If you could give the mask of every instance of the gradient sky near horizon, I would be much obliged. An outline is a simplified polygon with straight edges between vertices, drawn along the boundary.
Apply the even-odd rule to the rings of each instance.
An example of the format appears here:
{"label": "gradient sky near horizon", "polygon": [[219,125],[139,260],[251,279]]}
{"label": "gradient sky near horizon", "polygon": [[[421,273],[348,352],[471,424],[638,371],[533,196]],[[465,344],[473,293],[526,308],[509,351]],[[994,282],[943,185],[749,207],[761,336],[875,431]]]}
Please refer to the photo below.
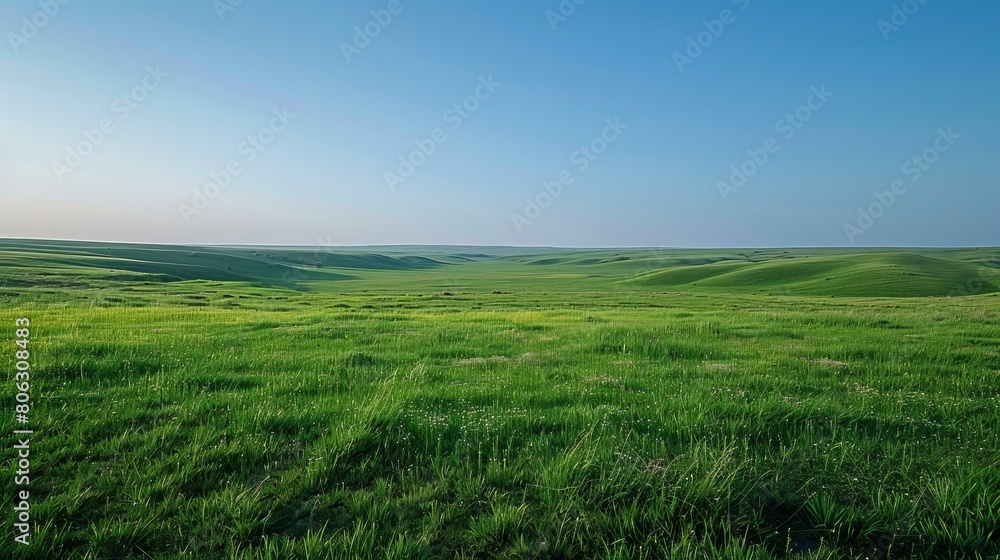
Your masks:
{"label": "gradient sky near horizon", "polygon": [[[228,0],[127,3],[73,0],[11,1],[0,4],[0,213],[0,237],[53,238],[165,243],[408,244],[719,247],[814,246],[1000,246],[1000,107],[1000,3],[932,0],[847,0],[840,2],[725,0],[678,2],[623,0],[492,2],[399,0],[402,9],[385,25],[373,23],[372,11],[386,10],[390,0],[328,3],[245,1],[218,14]],[[390,190],[385,175],[439,127],[447,136],[404,182]],[[202,211],[185,219],[181,210],[232,159],[242,170]],[[772,137],[779,147],[737,191],[720,194],[719,184]],[[284,109],[295,117],[250,162],[240,146]],[[53,170],[105,118],[115,127],[67,174]],[[584,170],[573,153],[602,135],[608,118],[628,125]],[[788,138],[778,121],[810,101],[813,87],[834,93],[814,110]],[[466,100],[488,76],[500,84],[454,130],[453,106]],[[564,169],[574,178],[538,215],[526,214],[526,199],[535,200]],[[859,224],[859,208],[870,209],[897,179],[907,187],[877,218]],[[124,115],[120,98],[142,84],[149,67],[167,74]],[[676,59],[701,32],[704,46],[679,71]],[[926,153],[935,159],[915,180],[911,158]],[[368,43],[354,41],[364,26],[379,31]],[[718,38],[705,29],[728,10]],[[959,136],[952,141],[934,145],[941,128]],[[38,16],[49,2],[59,7],[54,16]],[[363,45],[346,60],[343,44]],[[514,213],[533,220],[516,227]],[[845,223],[863,231],[849,238]]]}

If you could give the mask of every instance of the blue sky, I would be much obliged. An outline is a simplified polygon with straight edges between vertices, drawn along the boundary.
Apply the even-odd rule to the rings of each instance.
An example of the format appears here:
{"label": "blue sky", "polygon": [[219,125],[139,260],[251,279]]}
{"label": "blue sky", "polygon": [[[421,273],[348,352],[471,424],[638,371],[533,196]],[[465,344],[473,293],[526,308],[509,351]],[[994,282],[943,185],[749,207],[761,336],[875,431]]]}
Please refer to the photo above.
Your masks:
{"label": "blue sky", "polygon": [[[989,2],[854,0],[824,3],[758,0],[473,2],[406,0],[331,3],[188,0],[141,3],[18,0],[0,3],[0,76],[0,236],[185,243],[550,245],[555,246],[998,246],[1000,42],[995,36],[1000,4]],[[753,171],[744,184],[733,170]]]}

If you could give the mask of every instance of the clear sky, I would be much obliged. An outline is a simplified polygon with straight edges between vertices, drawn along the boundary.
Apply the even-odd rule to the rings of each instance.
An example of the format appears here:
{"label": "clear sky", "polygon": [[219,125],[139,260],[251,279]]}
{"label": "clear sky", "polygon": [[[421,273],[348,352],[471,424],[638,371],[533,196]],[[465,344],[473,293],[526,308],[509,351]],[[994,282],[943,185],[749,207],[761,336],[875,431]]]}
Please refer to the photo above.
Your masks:
{"label": "clear sky", "polygon": [[0,6],[0,236],[178,243],[555,245],[559,246],[1000,246],[1000,107],[1000,3],[987,1],[849,0],[834,2],[735,0],[688,1],[593,0],[476,2],[412,0],[332,2],[218,1],[124,2],[69,0],[6,0]]}

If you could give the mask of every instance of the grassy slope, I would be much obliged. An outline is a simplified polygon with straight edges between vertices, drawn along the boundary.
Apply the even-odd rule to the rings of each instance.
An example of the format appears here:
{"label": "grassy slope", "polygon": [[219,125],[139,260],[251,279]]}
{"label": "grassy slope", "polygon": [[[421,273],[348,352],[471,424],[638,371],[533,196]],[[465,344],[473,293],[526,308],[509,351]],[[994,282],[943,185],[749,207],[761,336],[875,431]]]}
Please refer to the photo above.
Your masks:
{"label": "grassy slope", "polygon": [[[0,242],[0,265],[16,269],[30,262],[31,267],[47,268],[44,282],[78,284],[77,275],[111,281],[123,272],[150,274],[152,282],[187,280],[243,281],[263,286],[324,290],[363,289],[397,291],[400,285],[416,289],[465,290],[549,289],[553,291],[664,290],[691,292],[756,292],[773,294],[854,297],[911,297],[973,295],[1000,291],[1000,249],[914,249],[905,252],[875,249],[701,250],[642,249],[628,250],[579,250],[423,247],[410,254],[404,248],[332,250],[250,247],[188,247],[141,245],[115,245],[75,242],[4,240]],[[34,278],[22,281],[9,274],[0,278],[9,287],[31,284]],[[132,274],[118,277],[132,282],[142,277]]]}
{"label": "grassy slope", "polygon": [[918,297],[948,295],[970,279],[980,277],[985,280],[969,287],[967,295],[999,291],[994,281],[1000,277],[994,270],[979,264],[950,259],[929,257],[912,254],[886,254],[853,255],[788,259],[760,263],[740,262],[729,262],[673,268],[639,277],[639,282],[648,286],[693,289],[697,287],[722,291],[743,290],[784,290],[795,294],[867,297],[876,296],[891,297],[895,296]]}
{"label": "grassy slope", "polygon": [[[995,272],[985,251],[916,251],[917,257],[855,256],[842,251],[497,251],[488,258],[436,250],[416,255],[451,264],[406,269],[326,268],[312,272],[352,278],[296,277],[291,285],[274,270],[286,261],[261,256],[260,277],[171,281],[182,247],[152,275],[90,266],[97,248],[0,245],[0,339],[9,340],[15,316],[31,317],[34,367],[33,518],[40,523],[34,557],[156,557],[199,558],[416,558],[774,558],[824,542],[816,558],[857,558],[873,535],[894,533],[894,558],[995,558],[1000,551],[1000,462],[1000,294],[950,298],[867,298],[752,295],[778,268],[820,261],[840,272],[896,266],[960,272],[946,280],[964,286]],[[645,284],[664,264],[729,268],[715,287]],[[216,248],[196,258],[252,258],[271,249]],[[788,283],[793,290],[828,281],[809,266]],[[11,555],[11,525],[5,524],[0,557]],[[0,402],[14,402],[10,383],[0,387]],[[4,476],[0,494],[12,495],[12,479]],[[306,254],[283,249],[285,259]]]}
{"label": "grassy slope", "polygon": [[[0,241],[0,265],[24,269],[29,262],[31,269],[44,268],[48,276],[46,282],[59,284],[57,276],[71,277],[61,279],[73,283],[73,276],[96,277],[103,280],[113,280],[115,272],[129,272],[152,275],[148,279],[153,282],[195,280],[242,281],[261,285],[299,288],[305,282],[316,280],[328,281],[355,278],[353,274],[357,270],[402,271],[428,269],[444,265],[439,262],[422,256],[403,256],[398,258],[372,253],[324,253],[303,250],[247,249],[137,245],[117,245],[65,242]],[[15,279],[10,285],[26,284]],[[128,280],[142,278],[130,274]],[[94,274],[97,268],[107,274]]]}

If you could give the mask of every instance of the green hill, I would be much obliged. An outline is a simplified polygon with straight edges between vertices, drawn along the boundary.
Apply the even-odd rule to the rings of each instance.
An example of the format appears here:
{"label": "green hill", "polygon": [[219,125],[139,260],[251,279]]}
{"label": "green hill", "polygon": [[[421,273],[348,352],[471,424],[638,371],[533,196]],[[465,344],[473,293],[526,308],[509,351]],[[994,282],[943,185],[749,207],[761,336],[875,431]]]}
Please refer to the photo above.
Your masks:
{"label": "green hill", "polygon": [[265,287],[345,292],[361,290],[432,292],[493,291],[557,291],[570,292],[669,291],[853,297],[908,297],[973,295],[1000,292],[1000,252],[996,249],[697,249],[594,249],[498,248],[412,247],[309,248],[252,246],[184,246],[31,240],[0,240],[0,288],[96,286],[108,282],[160,283],[189,281],[242,282]]}
{"label": "green hill", "polygon": [[[373,253],[346,253],[304,248],[297,250],[284,249],[204,247],[59,241],[3,240],[0,244],[0,265],[4,270],[0,277],[0,287],[24,287],[41,284],[52,286],[79,286],[85,278],[92,281],[117,280],[164,282],[192,280],[239,281],[268,286],[296,288],[309,281],[353,280],[357,271],[405,271],[431,269],[445,265],[430,258],[415,255],[394,257]],[[22,278],[18,271],[25,272],[34,271]]]}
{"label": "green hill", "polygon": [[1000,275],[998,270],[972,262],[949,260],[905,253],[874,254],[801,257],[761,262],[725,262],[665,269],[639,276],[634,280],[642,286],[688,290],[760,292],[780,294],[845,296],[850,297],[916,297],[983,294],[1000,291],[997,285]]}

